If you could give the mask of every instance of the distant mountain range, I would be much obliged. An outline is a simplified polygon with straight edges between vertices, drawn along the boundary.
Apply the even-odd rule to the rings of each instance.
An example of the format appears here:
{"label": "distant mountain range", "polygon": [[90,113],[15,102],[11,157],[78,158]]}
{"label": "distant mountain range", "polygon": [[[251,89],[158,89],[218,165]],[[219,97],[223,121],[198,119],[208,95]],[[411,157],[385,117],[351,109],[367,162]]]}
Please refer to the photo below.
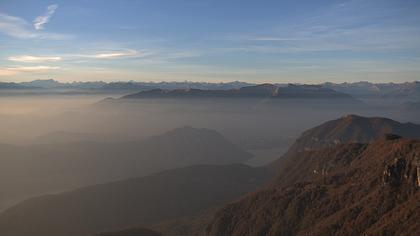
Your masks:
{"label": "distant mountain range", "polygon": [[[419,138],[419,125],[408,123],[404,124],[384,118],[370,118],[350,115],[323,124],[305,132],[285,155],[266,167],[253,168],[242,165],[195,166],[162,172],[154,175],[83,188],[55,195],[42,196],[25,201],[0,214],[0,232],[11,236],[30,235],[44,235],[52,232],[56,235],[81,235],[132,227],[134,232],[140,226],[160,231],[159,222],[173,221],[177,229],[160,228],[170,235],[196,235],[189,229],[201,230],[204,235],[326,235],[397,234],[416,235],[420,230],[420,226],[417,221],[420,216],[420,190],[419,163],[420,141],[403,138],[398,135],[405,135],[412,138]],[[222,206],[214,215],[203,210]],[[258,191],[242,196],[241,195],[262,186]],[[268,183],[269,176],[276,176]],[[167,140],[174,140],[170,134]],[[192,216],[200,220],[195,221]]]}
{"label": "distant mountain range", "polygon": [[223,90],[213,90],[191,89],[175,89],[173,90],[157,89],[150,90],[124,96],[122,99],[158,98],[219,98],[292,98],[350,98],[350,96],[346,94],[334,91],[334,90],[313,85],[289,85],[282,87],[271,84],[260,84],[262,85],[248,86],[235,89]]}
{"label": "distant mountain range", "polygon": [[328,88],[351,95],[357,98],[379,98],[402,99],[408,99],[418,101],[420,100],[420,84],[419,80],[414,82],[398,83],[372,83],[368,82],[346,83],[337,84],[333,83],[325,83],[321,86]]}
{"label": "distant mountain range", "polygon": [[[192,95],[200,90],[215,90],[212,92],[207,92],[207,96],[213,93],[213,95],[223,96],[222,92],[215,93],[218,90],[230,90],[259,85],[259,84],[242,82],[237,81],[224,83],[188,82],[138,82],[134,81],[106,82],[101,81],[91,82],[73,82],[65,83],[51,79],[47,80],[36,80],[29,82],[14,83],[4,82],[0,82],[0,90],[21,90],[23,89],[32,90],[44,93],[51,93],[55,92],[66,93],[130,93],[151,90],[155,91],[148,93],[148,96],[161,94],[166,94],[166,96],[173,95],[187,94]],[[331,89],[337,92],[350,95],[356,98],[388,98],[407,99],[416,101],[420,101],[420,82],[416,81],[415,82],[397,83],[376,83],[366,82],[344,83],[325,83],[316,85],[294,84],[273,84],[274,87],[278,87],[285,92],[293,88],[297,89],[318,90],[316,93],[327,92]],[[236,96],[246,93],[248,91],[240,91]],[[268,89],[260,94],[268,93],[270,89]],[[168,90],[178,90],[173,92],[168,94]],[[300,91],[290,91],[295,93]]]}
{"label": "distant mountain range", "polygon": [[137,82],[133,81],[123,82],[124,81],[116,82],[105,82],[101,81],[89,82],[72,82],[64,83],[51,79],[46,80],[33,80],[35,81],[17,83],[11,82],[0,82],[0,90],[30,90],[34,93],[109,93],[117,92],[120,93],[125,93],[148,90],[159,88],[164,89],[183,89],[187,88],[200,89],[221,89],[221,90],[237,88],[250,85],[249,83],[234,81],[236,82],[218,83],[194,82]]}

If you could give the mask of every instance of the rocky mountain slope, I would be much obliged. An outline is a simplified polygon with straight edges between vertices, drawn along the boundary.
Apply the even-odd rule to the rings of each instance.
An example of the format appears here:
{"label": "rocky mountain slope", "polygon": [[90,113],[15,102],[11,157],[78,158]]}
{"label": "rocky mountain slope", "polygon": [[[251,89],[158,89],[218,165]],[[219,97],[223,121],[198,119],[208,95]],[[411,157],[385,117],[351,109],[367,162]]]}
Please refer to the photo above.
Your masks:
{"label": "rocky mountain slope", "polygon": [[[420,225],[418,221],[420,214],[420,162],[420,141],[405,139],[395,135],[390,135],[369,144],[345,144],[329,148],[304,152],[299,153],[283,170],[279,170],[278,175],[271,186],[248,195],[235,203],[229,204],[217,213],[205,231],[205,235],[364,235],[417,235],[420,231]],[[291,170],[285,173],[285,169]]]}

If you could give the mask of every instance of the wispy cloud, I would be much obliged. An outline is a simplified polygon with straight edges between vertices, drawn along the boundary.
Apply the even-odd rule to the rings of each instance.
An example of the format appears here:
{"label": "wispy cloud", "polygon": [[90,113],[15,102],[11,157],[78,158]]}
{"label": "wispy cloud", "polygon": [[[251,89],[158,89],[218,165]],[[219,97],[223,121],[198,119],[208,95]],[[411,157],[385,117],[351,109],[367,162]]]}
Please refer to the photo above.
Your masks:
{"label": "wispy cloud", "polygon": [[141,58],[150,56],[156,54],[156,52],[148,50],[138,51],[139,50],[129,49],[118,49],[120,50],[99,51],[86,54],[71,54],[63,55],[63,58],[70,59],[80,58],[95,59],[105,59],[109,60],[114,59],[135,58]]}
{"label": "wispy cloud", "polygon": [[44,24],[48,23],[50,19],[51,18],[58,7],[57,3],[52,5],[49,5],[45,14],[37,17],[33,22],[35,30],[40,30],[44,29]]}
{"label": "wispy cloud", "polygon": [[[90,60],[96,59],[101,60],[101,59],[108,60],[116,59],[133,58],[141,58],[149,56],[154,55],[154,52],[144,51],[139,51],[131,49],[127,49],[123,50],[105,51],[88,54],[63,54],[43,56],[36,55],[25,55],[11,56],[6,59],[13,62],[34,63],[39,63],[58,62],[62,61],[69,62],[76,62],[82,60],[82,62],[86,62]],[[29,66],[25,68],[30,68]],[[39,68],[44,68],[43,66]]]}
{"label": "wispy cloud", "polygon": [[19,56],[9,57],[8,60],[16,62],[34,63],[47,62],[53,62],[62,60],[62,57],[56,56],[39,56],[21,55],[23,56]]}
{"label": "wispy cloud", "polygon": [[31,32],[31,30],[28,30],[27,26],[28,26],[27,22],[21,18],[12,16],[5,14],[0,13],[0,32],[1,32],[7,35],[17,38],[36,38],[37,36],[36,32]]}
{"label": "wispy cloud", "polygon": [[[236,44],[231,50],[252,52],[271,53],[318,52],[333,51],[384,52],[420,49],[420,44],[417,42],[420,37],[420,30],[414,23],[408,24],[401,19],[400,15],[408,10],[397,4],[391,6],[379,8],[375,5],[379,1],[346,1],[345,3],[333,5],[314,15],[297,20],[291,24],[281,24],[269,31],[257,35],[250,33],[248,36],[244,35],[237,35],[236,41],[241,41],[241,45]],[[413,22],[418,22],[418,18],[410,20]],[[231,39],[235,40],[232,36]]]}
{"label": "wispy cloud", "polygon": [[37,66],[26,66],[12,67],[6,68],[7,70],[21,72],[35,72],[44,71],[60,69],[60,67],[54,66],[46,66],[41,65]]}
{"label": "wispy cloud", "polygon": [[99,59],[114,59],[118,58],[137,57],[141,57],[146,55],[136,50],[129,49],[127,50],[116,51],[100,52],[95,54],[87,55],[82,55],[82,57],[85,57]]}
{"label": "wispy cloud", "polygon": [[19,74],[24,73],[34,73],[45,72],[47,71],[60,69],[60,67],[54,66],[50,66],[40,65],[38,66],[22,66],[10,67],[0,68],[0,76],[10,76]]}
{"label": "wispy cloud", "polygon": [[41,20],[35,25],[34,25],[36,29],[33,28],[32,25],[22,18],[2,13],[0,13],[0,33],[16,38],[21,39],[47,39],[60,40],[69,39],[73,38],[73,36],[65,34],[52,33],[48,32],[43,32],[37,29],[42,29],[43,25],[48,22],[51,16],[48,17]]}

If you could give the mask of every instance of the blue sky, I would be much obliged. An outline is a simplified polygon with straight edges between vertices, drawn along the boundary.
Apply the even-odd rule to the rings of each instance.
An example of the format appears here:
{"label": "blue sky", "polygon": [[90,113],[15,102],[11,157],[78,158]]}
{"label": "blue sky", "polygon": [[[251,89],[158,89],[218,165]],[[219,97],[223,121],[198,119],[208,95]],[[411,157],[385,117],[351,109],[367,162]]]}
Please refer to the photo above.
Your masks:
{"label": "blue sky", "polygon": [[250,82],[280,82],[305,83],[370,81],[375,82],[399,82],[420,80],[420,0],[318,0],[284,1],[210,0],[76,0],[60,1],[0,0],[0,81],[10,81],[14,82],[51,78],[62,81],[125,81],[129,80],[146,81],[202,81],[215,82],[240,80]]}

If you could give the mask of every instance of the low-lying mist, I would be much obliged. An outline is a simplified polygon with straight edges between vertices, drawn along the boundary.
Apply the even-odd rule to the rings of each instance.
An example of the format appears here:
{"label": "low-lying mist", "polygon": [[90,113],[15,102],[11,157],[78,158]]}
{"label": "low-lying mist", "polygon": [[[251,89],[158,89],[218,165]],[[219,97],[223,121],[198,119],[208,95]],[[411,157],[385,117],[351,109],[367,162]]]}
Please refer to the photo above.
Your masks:
{"label": "low-lying mist", "polygon": [[[1,129],[0,142],[15,144],[28,144],[41,142],[46,142],[46,135],[58,132],[70,139],[77,142],[77,138],[73,139],[67,136],[71,135],[92,141],[117,140],[129,140],[143,138],[161,133],[178,127],[187,126],[212,129],[216,130],[237,144],[247,149],[286,146],[304,130],[327,120],[336,118],[350,113],[368,116],[382,116],[405,122],[420,122],[417,111],[402,111],[397,108],[371,105],[349,106],[319,99],[288,99],[272,102],[262,100],[244,99],[204,99],[200,100],[180,99],[141,99],[134,101],[103,102],[104,96],[92,95],[76,96],[61,96],[19,96],[1,97],[0,104]],[[61,140],[50,140],[57,143]]]}
{"label": "low-lying mist", "polygon": [[[41,194],[63,191],[83,186],[150,174],[158,171],[196,164],[211,164],[244,163],[253,166],[264,165],[280,157],[302,132],[327,120],[335,119],[350,113],[366,116],[384,116],[403,122],[420,123],[420,118],[416,111],[402,111],[391,106],[375,106],[362,102],[347,104],[340,101],[320,99],[281,99],[275,100],[254,98],[156,99],[106,99],[105,95],[64,95],[38,96],[1,96],[0,101],[0,134],[3,188],[6,192],[0,200],[0,210],[29,197]],[[220,137],[204,132],[196,132],[194,128],[210,130],[218,133]],[[229,153],[225,150],[232,150],[229,155],[233,158],[223,161],[217,158],[225,157]],[[196,140],[201,140],[204,144],[195,146]],[[224,150],[216,146],[226,142]],[[200,160],[191,156],[205,157]],[[222,151],[217,154],[213,149]],[[184,127],[192,128],[176,129]]]}

